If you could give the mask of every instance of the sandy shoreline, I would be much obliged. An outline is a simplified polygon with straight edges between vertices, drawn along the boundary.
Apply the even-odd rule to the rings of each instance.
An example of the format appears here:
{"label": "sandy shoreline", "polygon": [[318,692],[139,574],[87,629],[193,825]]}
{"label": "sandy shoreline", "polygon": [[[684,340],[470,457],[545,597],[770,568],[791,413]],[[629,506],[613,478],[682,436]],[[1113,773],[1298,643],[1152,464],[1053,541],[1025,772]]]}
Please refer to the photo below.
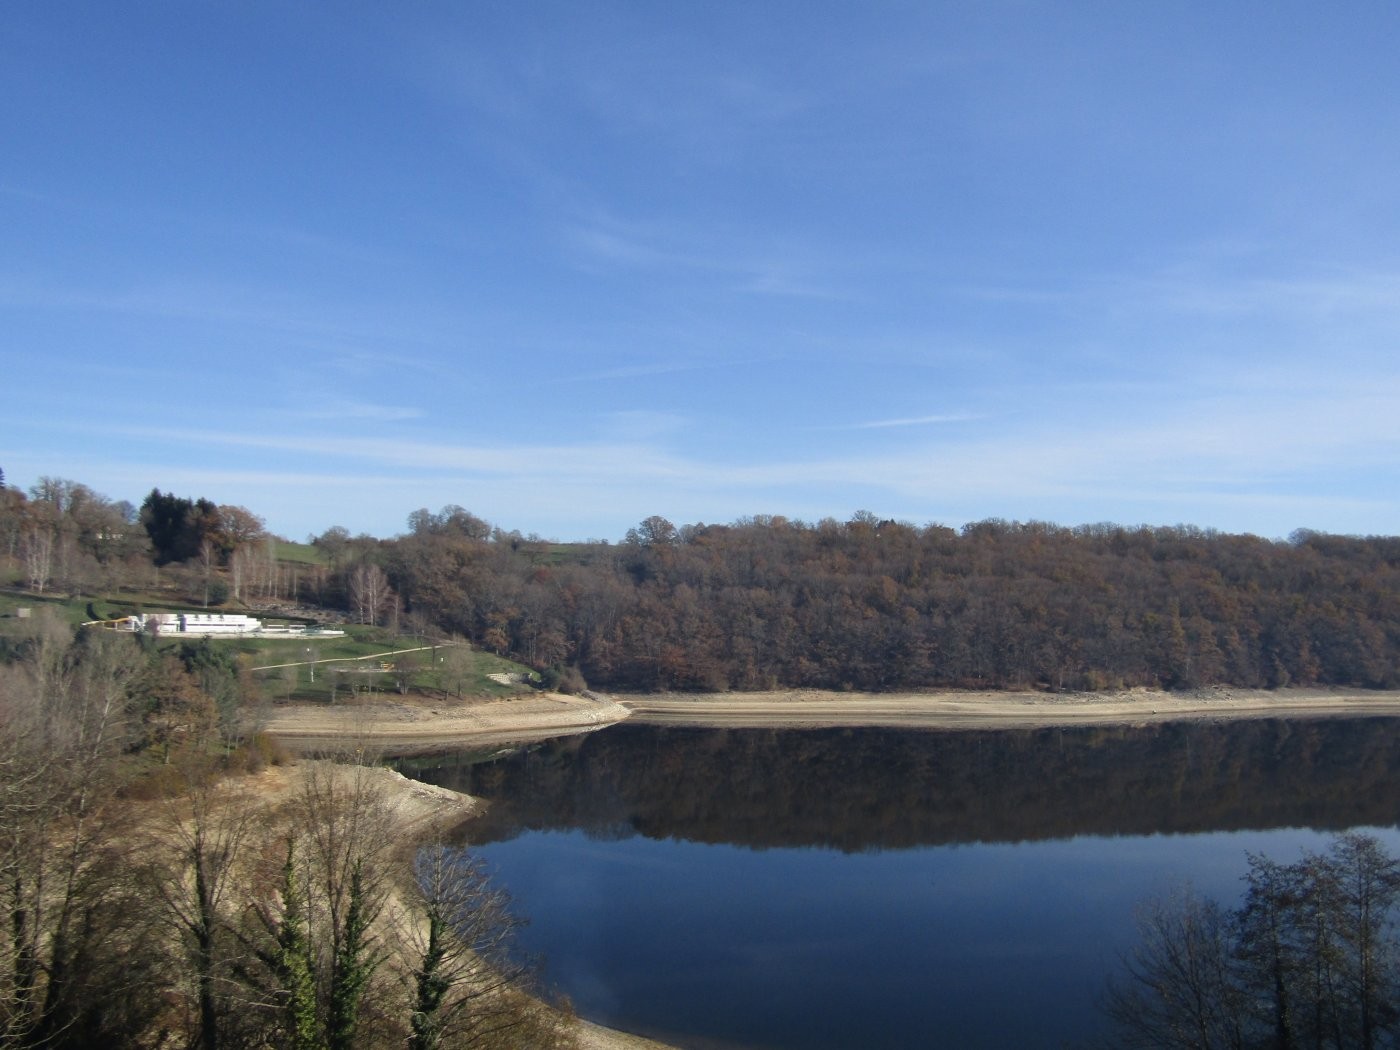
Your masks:
{"label": "sandy shoreline", "polygon": [[522,742],[596,730],[626,719],[643,724],[728,727],[805,728],[860,725],[930,729],[986,729],[1081,725],[1129,725],[1181,720],[1213,720],[1251,718],[1400,717],[1400,691],[1373,692],[1335,689],[1247,690],[1218,687],[1174,693],[1142,689],[1096,694],[1061,694],[957,691],[891,694],[839,693],[804,690],[751,693],[568,696],[548,693],[482,702],[423,701],[412,698],[368,704],[278,706],[267,717],[264,728],[298,753],[332,753],[353,744],[399,755]]}
{"label": "sandy shoreline", "polygon": [[632,713],[632,721],[656,724],[739,727],[877,726],[940,729],[988,729],[1080,725],[1128,725],[1183,720],[1400,716],[1400,692],[1310,689],[1268,691],[1216,688],[1174,693],[1143,689],[1107,693],[957,692],[883,694],[795,691],[691,697],[673,694],[616,697]]}
{"label": "sandy shoreline", "polygon": [[274,707],[263,721],[263,728],[291,750],[303,754],[344,752],[347,747],[367,747],[389,755],[408,755],[521,742],[596,730],[627,718],[631,711],[611,699],[542,693],[501,700],[459,702],[405,698],[400,700],[334,705],[287,704]]}

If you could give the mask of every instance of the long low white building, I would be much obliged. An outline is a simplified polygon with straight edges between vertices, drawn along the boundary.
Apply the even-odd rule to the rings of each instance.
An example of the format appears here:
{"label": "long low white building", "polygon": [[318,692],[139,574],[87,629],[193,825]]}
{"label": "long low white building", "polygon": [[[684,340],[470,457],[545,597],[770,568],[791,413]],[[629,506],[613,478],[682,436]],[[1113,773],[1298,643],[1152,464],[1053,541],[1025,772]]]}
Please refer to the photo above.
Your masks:
{"label": "long low white building", "polygon": [[141,629],[148,633],[167,634],[214,635],[237,635],[252,634],[261,631],[263,626],[261,620],[242,614],[206,613],[148,613],[143,617]]}
{"label": "long low white building", "polygon": [[285,624],[265,625],[260,619],[243,614],[225,613],[163,613],[136,614],[105,624],[117,630],[166,636],[214,637],[267,636],[309,638],[343,637],[345,632],[334,628]]}

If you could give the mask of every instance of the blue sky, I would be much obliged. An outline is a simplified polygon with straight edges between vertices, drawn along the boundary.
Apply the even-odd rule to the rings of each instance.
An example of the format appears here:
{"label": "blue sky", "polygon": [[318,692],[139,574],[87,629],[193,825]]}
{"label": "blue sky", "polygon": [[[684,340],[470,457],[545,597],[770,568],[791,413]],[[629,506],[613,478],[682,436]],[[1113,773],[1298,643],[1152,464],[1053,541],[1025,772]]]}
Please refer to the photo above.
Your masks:
{"label": "blue sky", "polygon": [[507,3],[19,2],[0,11],[0,463],[11,485],[62,475],[136,503],[152,488],[248,506],[292,539],[335,526],[393,536],[414,508],[459,504],[503,527],[564,539],[612,538],[651,513],[685,524],[775,513],[811,521],[854,513],[955,525],[985,518],[1196,525],[1282,538],[1294,529],[1394,534],[1400,476],[1400,6],[1273,3]]}

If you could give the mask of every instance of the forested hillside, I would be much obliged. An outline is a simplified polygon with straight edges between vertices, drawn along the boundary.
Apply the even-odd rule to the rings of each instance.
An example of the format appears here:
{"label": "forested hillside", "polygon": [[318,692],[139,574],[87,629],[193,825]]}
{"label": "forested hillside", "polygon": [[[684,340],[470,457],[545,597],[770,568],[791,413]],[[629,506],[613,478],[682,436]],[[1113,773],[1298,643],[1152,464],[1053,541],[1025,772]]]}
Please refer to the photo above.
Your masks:
{"label": "forested hillside", "polygon": [[806,525],[774,517],[678,529],[652,518],[617,547],[577,548],[554,558],[528,544],[475,537],[453,527],[449,513],[396,540],[364,548],[359,557],[379,562],[408,608],[439,626],[518,653],[536,666],[574,665],[592,685],[641,690],[806,687],[877,690],[937,686],[1095,689],[1147,684],[1179,689],[1213,682],[1263,688],[1314,683],[1383,688],[1400,685],[1400,540],[1298,533],[1288,543],[1186,528],[1057,527],[1039,523],[980,522],[957,531],[937,525],[920,528],[859,515],[849,521]]}
{"label": "forested hillside", "polygon": [[621,542],[552,543],[507,532],[455,506],[411,513],[405,534],[385,540],[330,527],[289,561],[250,510],[152,492],[141,508],[109,502],[77,483],[45,479],[28,493],[0,491],[0,538],[15,582],[78,593],[129,586],[156,575],[214,603],[298,602],[362,622],[407,625],[424,634],[455,634],[544,671],[565,688],[714,690],[795,687],[878,690],[936,687],[1100,689],[1141,685],[1181,688],[1222,683],[1251,687],[1313,686],[1400,687],[1400,537],[1339,537],[1300,530],[1285,542],[1178,527],[1059,526],[989,520],[960,528],[882,521],[869,514],[808,524],[771,516],[678,528],[659,516],[646,519]]}

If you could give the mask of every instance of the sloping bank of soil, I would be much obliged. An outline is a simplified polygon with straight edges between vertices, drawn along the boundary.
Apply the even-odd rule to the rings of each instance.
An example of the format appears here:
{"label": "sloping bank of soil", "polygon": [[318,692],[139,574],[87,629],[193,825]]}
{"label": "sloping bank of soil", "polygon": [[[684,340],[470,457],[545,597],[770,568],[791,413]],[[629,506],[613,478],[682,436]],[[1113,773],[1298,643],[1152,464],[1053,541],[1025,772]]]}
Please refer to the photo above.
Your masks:
{"label": "sloping bank of soil", "polygon": [[419,698],[329,705],[288,705],[274,707],[262,727],[289,749],[300,754],[335,754],[360,746],[388,755],[422,754],[473,746],[514,743],[595,730],[629,717],[629,710],[609,698],[543,693],[489,701],[425,701]]}
{"label": "sloping bank of soil", "polygon": [[[410,847],[429,838],[436,829],[450,827],[478,812],[483,804],[479,799],[441,787],[419,783],[386,767],[358,770],[372,777],[382,793],[400,840]],[[313,766],[328,767],[321,763],[303,760],[289,766],[272,767],[249,779],[264,805],[276,807],[294,797],[301,789],[304,777]],[[573,1035],[580,1050],[671,1050],[663,1044],[580,1020],[574,1023]],[[331,766],[335,770],[349,771],[352,767]]]}

